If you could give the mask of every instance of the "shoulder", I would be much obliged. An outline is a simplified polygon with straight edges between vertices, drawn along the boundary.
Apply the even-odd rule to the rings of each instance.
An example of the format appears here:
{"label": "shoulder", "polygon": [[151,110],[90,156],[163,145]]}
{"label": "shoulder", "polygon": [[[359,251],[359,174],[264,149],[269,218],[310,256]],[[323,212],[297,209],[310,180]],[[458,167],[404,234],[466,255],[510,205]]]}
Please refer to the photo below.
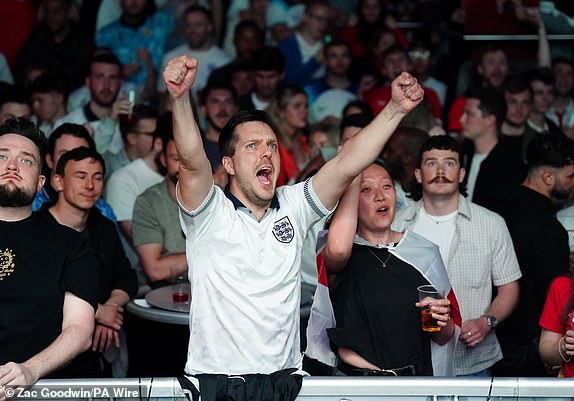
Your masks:
{"label": "shoulder", "polygon": [[33,213],[34,223],[43,231],[49,235],[46,236],[53,240],[58,247],[65,248],[72,246],[77,246],[77,244],[85,241],[85,238],[79,233],[71,228],[58,223],[49,211],[47,207],[45,207],[36,212]]}

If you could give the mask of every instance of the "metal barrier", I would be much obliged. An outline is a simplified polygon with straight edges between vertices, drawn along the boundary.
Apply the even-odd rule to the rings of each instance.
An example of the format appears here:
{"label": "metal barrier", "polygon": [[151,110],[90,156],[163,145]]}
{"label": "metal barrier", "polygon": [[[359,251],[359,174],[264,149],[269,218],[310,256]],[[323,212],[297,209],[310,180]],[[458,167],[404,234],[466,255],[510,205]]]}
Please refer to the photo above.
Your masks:
{"label": "metal barrier", "polygon": [[[405,377],[392,378],[319,377],[305,377],[297,401],[382,401],[386,400],[401,401],[456,401],[495,400],[570,401],[574,400],[574,379],[528,378],[459,378]],[[49,399],[99,399],[146,400],[187,399],[176,378],[134,378],[130,379],[43,380],[25,391],[16,390],[11,399],[16,400],[28,399],[32,400]]]}
{"label": "metal barrier", "polygon": [[[464,41],[536,41],[539,39],[538,35],[530,34],[505,35],[499,34],[468,34],[463,36]],[[574,40],[574,34],[548,34],[547,37],[549,41],[568,41]]]}

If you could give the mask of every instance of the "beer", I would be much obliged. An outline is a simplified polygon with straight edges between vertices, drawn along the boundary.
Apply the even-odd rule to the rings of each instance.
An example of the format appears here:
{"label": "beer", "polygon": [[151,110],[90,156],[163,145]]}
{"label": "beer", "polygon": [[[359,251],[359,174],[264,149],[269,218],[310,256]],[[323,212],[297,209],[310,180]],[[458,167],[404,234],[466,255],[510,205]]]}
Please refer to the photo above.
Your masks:
{"label": "beer", "polygon": [[439,326],[436,319],[432,318],[431,314],[432,314],[431,308],[427,306],[422,308],[421,309],[421,313],[422,327],[423,331],[430,332],[437,332],[441,330],[441,326]]}

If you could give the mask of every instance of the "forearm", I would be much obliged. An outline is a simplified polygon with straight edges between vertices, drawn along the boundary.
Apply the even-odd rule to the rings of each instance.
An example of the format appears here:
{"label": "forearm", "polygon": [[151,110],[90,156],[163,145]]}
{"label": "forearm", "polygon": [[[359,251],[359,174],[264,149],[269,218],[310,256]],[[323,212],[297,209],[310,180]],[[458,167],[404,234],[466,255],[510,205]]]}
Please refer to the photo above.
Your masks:
{"label": "forearm", "polygon": [[341,359],[346,363],[350,365],[354,366],[358,368],[362,368],[374,370],[380,370],[381,368],[371,363],[354,351],[350,349],[346,348],[339,348],[338,353]]}
{"label": "forearm", "polygon": [[190,96],[185,95],[175,99],[171,99],[172,105],[174,137],[178,153],[181,159],[181,166],[187,170],[199,170],[203,168],[209,167],[209,162],[203,148],[200,130],[192,110]]}
{"label": "forearm", "polygon": [[510,315],[517,305],[519,297],[519,283],[516,281],[497,287],[498,293],[492,302],[487,313],[495,317],[498,322],[502,322]]}
{"label": "forearm", "polygon": [[123,290],[119,289],[113,289],[110,296],[108,299],[105,303],[108,304],[113,304],[121,306],[123,306],[128,303],[130,298],[128,294]]}
{"label": "forearm", "polygon": [[442,327],[440,331],[433,333],[432,338],[433,341],[440,345],[443,345],[447,343],[452,337],[454,333],[454,322],[451,318],[448,322],[446,327]]}
{"label": "forearm", "polygon": [[334,160],[337,160],[338,170],[343,174],[348,177],[349,181],[360,173],[378,158],[384,146],[391,135],[392,135],[402,119],[406,114],[395,102],[390,101],[386,106],[374,119],[371,123],[361,130],[358,134],[347,141],[342,147],[340,152]]}
{"label": "forearm", "polygon": [[[560,366],[565,362],[561,354],[568,359],[566,352],[563,345],[564,340],[561,341],[562,337],[561,334],[542,329],[541,337],[539,344],[539,351],[541,359],[543,362],[551,366]],[[559,347],[563,348],[559,351]]]}
{"label": "forearm", "polygon": [[548,39],[544,23],[541,17],[539,20],[538,33],[538,67],[551,67],[551,59],[550,48]]}
{"label": "forearm", "polygon": [[150,260],[142,260],[143,269],[148,278],[152,281],[167,280],[174,274],[181,275],[186,275],[187,269],[187,262],[185,253],[178,253],[176,254],[166,255]]}
{"label": "forearm", "polygon": [[358,206],[360,186],[360,176],[358,176],[351,184],[341,199],[330,225],[326,245],[324,251],[324,259],[327,272],[332,274],[341,271],[346,264],[351,254],[354,237],[357,229],[358,213]]}

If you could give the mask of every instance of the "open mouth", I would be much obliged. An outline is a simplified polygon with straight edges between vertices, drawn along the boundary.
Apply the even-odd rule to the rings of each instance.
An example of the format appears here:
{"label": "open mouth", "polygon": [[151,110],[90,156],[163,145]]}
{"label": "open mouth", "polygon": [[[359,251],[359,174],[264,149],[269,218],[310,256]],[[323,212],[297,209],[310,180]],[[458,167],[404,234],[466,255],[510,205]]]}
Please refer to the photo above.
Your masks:
{"label": "open mouth", "polygon": [[376,210],[377,213],[385,214],[390,210],[386,207],[381,207]]}
{"label": "open mouth", "polygon": [[271,167],[266,166],[261,168],[257,171],[256,175],[260,183],[264,185],[270,185],[272,181],[271,180],[272,171]]}

